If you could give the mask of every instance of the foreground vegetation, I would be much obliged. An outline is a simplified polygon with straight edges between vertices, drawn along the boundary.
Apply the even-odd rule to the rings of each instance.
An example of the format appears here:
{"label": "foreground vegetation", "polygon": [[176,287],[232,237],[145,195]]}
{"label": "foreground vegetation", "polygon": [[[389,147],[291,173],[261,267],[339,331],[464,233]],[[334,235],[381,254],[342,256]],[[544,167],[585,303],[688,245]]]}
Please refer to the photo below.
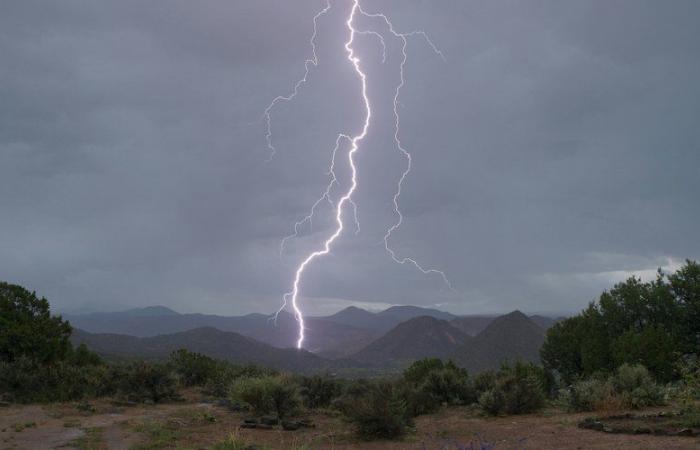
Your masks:
{"label": "foreground vegetation", "polygon": [[[542,352],[543,366],[519,362],[505,363],[500,369],[473,375],[449,361],[430,359],[418,360],[400,374],[367,380],[341,380],[328,375],[301,376],[254,366],[236,365],[184,350],[175,352],[165,361],[143,361],[107,362],[83,346],[73,347],[70,343],[71,325],[50,313],[48,302],[19,286],[0,283],[0,400],[6,403],[59,402],[108,397],[127,405],[181,401],[181,391],[194,389],[202,395],[227,407],[290,429],[293,419],[311,414],[339,417],[352,426],[359,439],[398,439],[414,430],[416,418],[448,408],[469,406],[484,415],[497,416],[533,413],[549,406],[572,411],[614,411],[663,405],[671,402],[686,423],[694,423],[700,415],[700,363],[696,355],[700,333],[700,265],[690,262],[673,275],[660,274],[656,280],[646,284],[634,278],[617,285],[579,315],[555,325],[548,333]],[[234,436],[216,448],[238,448]],[[145,424],[142,433],[158,434]]]}

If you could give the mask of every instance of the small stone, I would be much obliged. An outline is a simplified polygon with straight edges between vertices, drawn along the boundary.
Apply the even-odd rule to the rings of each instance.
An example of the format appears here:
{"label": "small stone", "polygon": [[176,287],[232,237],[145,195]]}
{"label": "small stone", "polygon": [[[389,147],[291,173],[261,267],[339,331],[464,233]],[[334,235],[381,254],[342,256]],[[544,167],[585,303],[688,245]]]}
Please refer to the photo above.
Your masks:
{"label": "small stone", "polygon": [[596,431],[603,431],[604,427],[604,426],[601,422],[595,421],[589,425],[589,428]]}
{"label": "small stone", "polygon": [[267,425],[273,426],[278,424],[279,423],[279,419],[277,417],[273,416],[265,416],[260,419],[260,423]]}
{"label": "small stone", "polygon": [[315,425],[312,420],[308,419],[303,419],[299,421],[299,425],[302,427],[309,428],[315,428]]}
{"label": "small stone", "polygon": [[11,406],[11,403],[6,401],[0,401],[0,407],[7,407]]}
{"label": "small stone", "polygon": [[282,428],[287,431],[295,431],[299,429],[301,425],[297,422],[289,421],[282,421]]}
{"label": "small stone", "polygon": [[682,429],[675,434],[678,436],[693,436],[694,434],[693,430],[688,428],[683,428],[685,429]]}
{"label": "small stone", "polygon": [[85,402],[84,402],[77,404],[76,409],[77,409],[82,412],[89,413],[94,413],[95,411],[95,407],[89,403]]}

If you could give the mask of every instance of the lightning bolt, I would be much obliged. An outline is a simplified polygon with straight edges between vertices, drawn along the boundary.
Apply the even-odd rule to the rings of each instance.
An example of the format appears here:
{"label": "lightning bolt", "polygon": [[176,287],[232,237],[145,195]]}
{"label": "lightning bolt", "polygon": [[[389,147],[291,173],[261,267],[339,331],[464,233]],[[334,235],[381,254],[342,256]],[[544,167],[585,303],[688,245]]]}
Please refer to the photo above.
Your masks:
{"label": "lightning bolt", "polygon": [[[309,213],[294,224],[293,233],[283,238],[280,244],[280,258],[282,257],[287,241],[298,236],[301,227],[308,223],[312,228],[315,211],[324,201],[335,208],[336,228],[318,250],[312,252],[297,266],[291,291],[283,294],[283,303],[275,317],[290,303],[299,327],[299,332],[296,344],[297,348],[302,348],[305,336],[305,327],[303,313],[299,307],[298,300],[301,282],[306,269],[316,259],[330,253],[332,246],[344,230],[344,209],[347,203],[352,206],[356,233],[360,232],[357,204],[353,201],[352,196],[357,187],[357,169],[355,165],[354,156],[359,149],[359,144],[367,135],[372,115],[372,111],[367,92],[367,78],[360,65],[360,58],[356,56],[353,46],[356,35],[371,35],[378,39],[382,48],[382,64],[386,61],[387,48],[383,35],[376,31],[356,29],[354,25],[355,16],[359,15],[384,21],[390,33],[401,41],[400,81],[395,90],[393,101],[393,111],[395,120],[394,139],[396,146],[406,161],[406,166],[397,184],[397,189],[393,197],[394,212],[397,218],[396,222],[387,229],[383,239],[385,249],[393,261],[399,264],[410,264],[423,273],[439,275],[447,286],[454,291],[453,287],[444,272],[431,268],[425,268],[412,258],[406,257],[399,257],[389,244],[392,233],[398,229],[403,222],[403,215],[399,207],[399,198],[402,192],[403,182],[412,169],[412,155],[403,147],[400,136],[399,94],[405,83],[404,70],[407,59],[406,49],[409,36],[421,36],[434,52],[444,60],[444,55],[434,44],[425,32],[419,30],[408,33],[398,33],[385,14],[377,13],[368,13],[362,9],[358,0],[353,0],[352,7],[346,22],[350,37],[344,45],[349,60],[361,84],[361,93],[365,110],[365,118],[360,133],[353,136],[339,134],[331,155],[330,169],[327,173],[329,180],[324,191],[312,206]],[[297,81],[291,94],[274,98],[264,112],[267,145],[270,152],[269,160],[274,157],[276,150],[272,142],[271,119],[271,111],[280,102],[293,100],[298,94],[300,89],[307,81],[311,66],[319,66],[316,51],[317,21],[331,9],[330,0],[327,0],[325,7],[313,17],[313,33],[310,40],[313,58],[305,60],[305,72],[303,77]],[[350,143],[347,157],[351,172],[351,184],[335,204],[331,197],[331,191],[338,183],[335,171],[336,157],[342,141]]]}
{"label": "lightning bolt", "polygon": [[385,14],[377,13],[370,14],[360,9],[365,16],[379,18],[388,26],[390,33],[401,40],[401,52],[402,58],[400,64],[400,81],[395,90],[393,101],[393,111],[395,120],[394,133],[394,140],[397,148],[402,154],[406,161],[406,166],[397,184],[397,189],[393,197],[394,211],[397,217],[397,221],[387,229],[383,239],[385,249],[393,261],[402,265],[409,263],[424,274],[435,274],[439,275],[447,287],[452,291],[457,293],[444,272],[433,268],[425,268],[414,259],[409,257],[398,257],[389,244],[392,233],[398,229],[403,223],[403,215],[399,207],[399,198],[402,193],[403,182],[411,171],[412,167],[412,155],[403,146],[400,137],[400,116],[398,111],[400,91],[405,84],[404,69],[407,59],[407,38],[413,36],[421,36],[438,56],[445,60],[444,54],[436,47],[425,32],[419,30],[408,33],[398,33]]}
{"label": "lightning bolt", "polygon": [[310,66],[318,67],[318,58],[316,52],[317,23],[319,18],[326,14],[331,9],[330,0],[326,0],[326,6],[313,17],[313,32],[309,42],[312,50],[312,58],[305,60],[304,65],[305,69],[303,77],[295,83],[292,93],[286,96],[281,95],[274,98],[265,110],[263,116],[266,126],[266,138],[267,146],[270,152],[267,162],[271,161],[274,157],[276,153],[276,149],[273,144],[272,140],[271,113],[272,109],[280,102],[288,102],[294,99],[298,94],[300,89],[307,81],[308,76],[310,72]]}

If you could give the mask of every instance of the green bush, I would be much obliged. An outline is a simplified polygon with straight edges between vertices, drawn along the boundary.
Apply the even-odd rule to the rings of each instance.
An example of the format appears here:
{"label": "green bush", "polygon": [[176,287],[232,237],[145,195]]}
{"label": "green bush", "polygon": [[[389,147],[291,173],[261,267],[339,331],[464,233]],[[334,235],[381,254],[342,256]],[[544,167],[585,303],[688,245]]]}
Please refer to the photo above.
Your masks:
{"label": "green bush", "polygon": [[207,383],[214,375],[221,363],[214,359],[199,353],[191,352],[185,349],[181,349],[170,354],[169,362],[180,382],[185,386],[201,386]]}
{"label": "green bush", "polygon": [[103,365],[105,363],[99,355],[89,350],[85,344],[81,343],[79,346],[71,349],[68,354],[67,361],[71,364],[80,367]]}
{"label": "green bush", "polygon": [[323,407],[328,407],[334,399],[340,395],[341,391],[341,386],[339,381],[324,375],[316,375],[309,377],[302,377],[299,381],[300,387],[300,391],[305,407],[313,409]]}
{"label": "green bush", "polygon": [[445,368],[440,370],[435,370],[429,373],[419,389],[430,394],[435,399],[440,403],[445,403],[451,405],[464,405],[476,402],[476,393],[471,384],[465,370],[463,373]]}
{"label": "green bush", "polygon": [[483,393],[494,388],[496,376],[496,372],[492,370],[487,370],[476,375],[472,379],[472,386],[475,392],[475,395],[478,397]]}
{"label": "green bush", "polygon": [[168,364],[142,361],[138,361],[125,365],[113,366],[111,370],[115,393],[119,396],[129,400],[142,402],[147,401],[160,402],[179,398],[176,387],[177,381],[175,376]]}
{"label": "green bush", "polygon": [[217,363],[213,371],[209,375],[203,387],[204,393],[221,398],[229,397],[236,380],[242,378],[254,378],[278,375],[277,371],[252,365],[243,366],[239,366],[223,361],[216,361]]}
{"label": "green bush", "polygon": [[348,420],[353,424],[359,437],[368,440],[379,438],[393,439],[400,437],[406,433],[407,428],[412,424],[400,383],[383,380],[369,383],[356,384],[346,392],[343,401],[339,402],[340,409]]}
{"label": "green bush", "polygon": [[90,365],[80,366],[66,362],[56,362],[49,365],[27,357],[20,357],[11,362],[0,362],[0,392],[18,402],[26,403],[31,402],[47,402],[76,400],[112,394],[109,371],[106,365]]}
{"label": "green bush", "polygon": [[276,413],[278,417],[283,418],[294,414],[298,410],[301,403],[298,388],[289,378],[282,376],[268,376],[257,378],[241,378],[235,382],[231,394],[231,399],[237,402],[242,402],[248,405],[254,414],[261,415],[272,413]]}
{"label": "green bush", "polygon": [[414,362],[407,368],[403,371],[403,376],[406,381],[415,385],[419,384],[425,380],[429,373],[435,370],[443,369],[445,365],[441,359],[437,358],[425,358]]}
{"label": "green bush", "polygon": [[410,383],[404,381],[396,383],[396,388],[399,393],[398,395],[405,401],[408,417],[414,417],[435,412],[440,408],[441,402],[427,389],[422,389]]}
{"label": "green bush", "polygon": [[540,367],[519,362],[512,366],[504,365],[497,373],[493,388],[484,391],[479,397],[479,403],[485,413],[492,415],[509,414],[521,414],[533,412],[541,408],[544,404],[545,396],[542,385]]}
{"label": "green bush", "polygon": [[659,405],[664,404],[664,389],[659,385],[655,383],[648,370],[643,365],[635,365],[623,364],[617,370],[612,379],[612,383],[616,393],[623,397],[623,403],[629,405],[634,408]]}
{"label": "green bush", "polygon": [[404,371],[404,379],[406,386],[403,387],[410,413],[416,415],[433,412],[442,404],[458,405],[476,402],[476,393],[466,370],[458,367],[451,361],[444,363],[440,359],[428,358],[415,362]]}
{"label": "green bush", "polygon": [[698,400],[700,400],[700,359],[696,356],[690,356],[678,365],[678,372],[680,375],[680,392],[681,400],[685,403],[693,403]]}
{"label": "green bush", "polygon": [[620,409],[620,404],[619,399],[615,396],[614,389],[611,382],[605,378],[597,378],[593,377],[588,379],[579,381],[573,384],[570,388],[561,390],[559,396],[559,401],[569,412],[595,411]]}
{"label": "green bush", "polygon": [[586,380],[582,380],[575,383],[568,389],[560,391],[560,402],[572,412],[587,411],[606,411],[660,405],[664,403],[665,392],[663,388],[654,382],[647,369],[640,365],[633,366],[624,364],[611,376],[599,375]]}
{"label": "green bush", "polygon": [[64,360],[71,349],[69,339],[72,329],[69,323],[60,317],[51,315],[48,301],[44,298],[38,298],[35,293],[29,291],[21,286],[0,282],[0,361],[11,362],[19,358],[25,357],[41,363],[51,363]]}

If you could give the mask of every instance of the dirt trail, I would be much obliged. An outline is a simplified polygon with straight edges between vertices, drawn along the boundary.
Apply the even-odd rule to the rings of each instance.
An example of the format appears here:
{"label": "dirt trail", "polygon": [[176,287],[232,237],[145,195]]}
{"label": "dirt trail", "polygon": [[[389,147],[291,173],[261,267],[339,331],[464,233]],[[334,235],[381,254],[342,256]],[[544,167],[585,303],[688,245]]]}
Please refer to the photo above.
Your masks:
{"label": "dirt trail", "polygon": [[278,430],[238,429],[244,415],[208,404],[192,402],[152,406],[116,407],[106,402],[94,402],[95,411],[81,412],[75,403],[42,406],[38,405],[13,406],[0,409],[0,449],[71,449],[89,443],[93,449],[126,450],[137,444],[147,442],[149,436],[136,431],[134,424],[146,423],[164,427],[172,432],[170,439],[152,448],[207,448],[233,434],[246,443],[254,443],[274,449],[286,449],[303,446],[310,449],[397,450],[411,449],[432,450],[446,450],[483,447],[478,445],[479,441],[493,445],[495,450],[550,449],[574,450],[605,449],[700,449],[700,438],[611,434],[581,429],[575,425],[587,415],[581,414],[565,414],[554,411],[546,411],[540,414],[497,418],[483,418],[470,408],[450,408],[429,416],[416,418],[416,430],[403,441],[387,441],[365,442],[356,439],[349,425],[340,418],[326,415],[311,415],[317,427],[288,432]]}
{"label": "dirt trail", "polygon": [[[53,405],[22,405],[0,408],[0,449],[18,449],[39,450],[59,448],[69,450],[75,448],[78,441],[87,437],[90,430],[99,430],[98,448],[113,450],[127,450],[141,439],[141,435],[124,426],[131,421],[156,420],[163,419],[174,411],[183,408],[182,404],[175,404],[152,406],[139,406],[127,408],[113,406],[105,402],[95,402],[95,412],[81,412],[76,403]],[[189,407],[211,408],[211,405],[200,404]]]}

